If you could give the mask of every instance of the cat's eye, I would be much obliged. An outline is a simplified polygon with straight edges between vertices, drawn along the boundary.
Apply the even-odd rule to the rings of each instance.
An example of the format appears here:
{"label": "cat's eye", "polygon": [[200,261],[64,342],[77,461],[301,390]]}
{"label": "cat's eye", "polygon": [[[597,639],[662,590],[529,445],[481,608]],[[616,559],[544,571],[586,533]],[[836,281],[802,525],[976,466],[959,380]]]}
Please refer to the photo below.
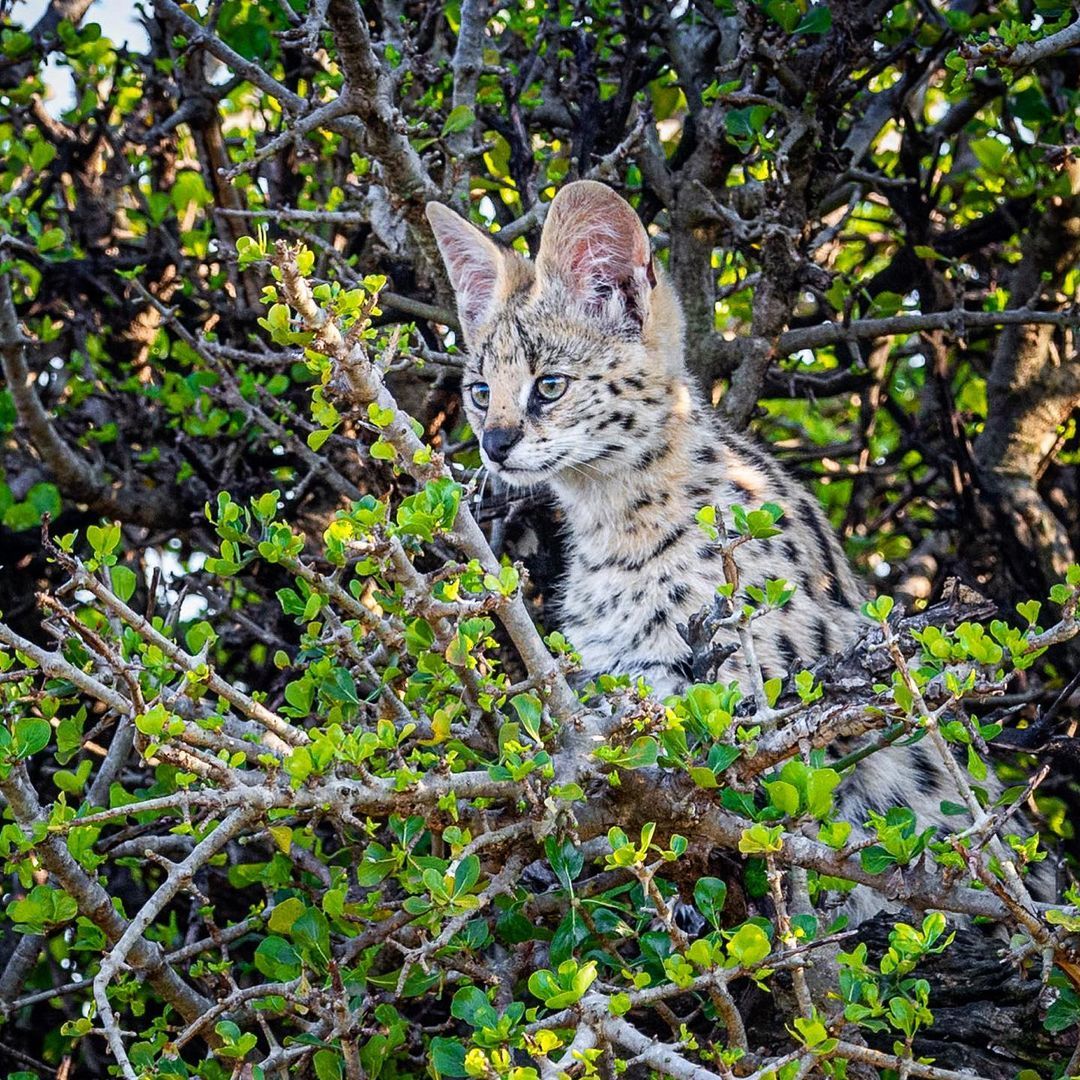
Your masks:
{"label": "cat's eye", "polygon": [[488,384],[482,382],[472,383],[469,389],[472,400],[475,406],[480,409],[486,409],[490,402],[490,388]]}
{"label": "cat's eye", "polygon": [[548,374],[536,380],[535,389],[537,396],[546,401],[555,401],[562,397],[567,390],[569,381],[566,376],[559,374]]}

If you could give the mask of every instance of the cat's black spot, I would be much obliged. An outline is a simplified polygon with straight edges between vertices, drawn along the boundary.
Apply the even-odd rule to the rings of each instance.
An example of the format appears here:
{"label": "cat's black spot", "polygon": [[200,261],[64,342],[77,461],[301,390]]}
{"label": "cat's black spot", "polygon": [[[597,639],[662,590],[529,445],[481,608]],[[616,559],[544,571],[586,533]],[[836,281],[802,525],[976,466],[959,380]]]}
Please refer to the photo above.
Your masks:
{"label": "cat's black spot", "polygon": [[690,587],[684,583],[677,583],[669,592],[669,599],[673,605],[681,605],[690,595]]}
{"label": "cat's black spot", "polygon": [[846,602],[839,580],[834,571],[828,574],[828,582],[827,593],[831,601],[839,606],[843,606]]}
{"label": "cat's black spot", "polygon": [[601,420],[596,426],[596,431],[604,431],[605,428],[610,428],[612,423],[617,423],[621,427],[623,431],[630,431],[634,426],[635,421],[633,413],[625,413],[620,409],[616,409],[613,413]]}
{"label": "cat's black spot", "polygon": [[634,572],[638,571],[662,555],[677,543],[687,532],[689,527],[685,525],[679,525],[664,535],[658,543],[648,552],[642,556],[631,559],[625,557],[614,561],[609,565],[624,570]]}
{"label": "cat's black spot", "polygon": [[908,748],[915,769],[921,774],[920,779],[932,790],[939,790],[940,771],[935,768],[934,761],[927,747],[920,742]]}
{"label": "cat's black spot", "polygon": [[625,383],[632,388],[639,391],[644,390],[645,386],[644,380],[637,376],[630,375],[624,378]]}
{"label": "cat's black spot", "polygon": [[785,670],[790,672],[797,662],[799,658],[798,650],[790,637],[785,633],[778,635],[777,642],[777,649],[785,666]]}
{"label": "cat's black spot", "polygon": [[639,457],[634,468],[641,470],[649,468],[665,457],[668,452],[668,447],[664,446],[657,446],[648,449]]}
{"label": "cat's black spot", "polygon": [[718,461],[718,456],[715,447],[710,444],[706,444],[697,448],[694,455],[695,460],[700,463],[713,464]]}
{"label": "cat's black spot", "polygon": [[815,636],[816,658],[824,657],[830,655],[832,651],[829,626],[824,618],[818,617],[815,623]]}
{"label": "cat's black spot", "polygon": [[840,575],[834,551],[834,546],[826,535],[822,526],[819,513],[812,503],[804,499],[798,505],[798,514],[802,521],[813,534],[825,564],[825,568],[831,579],[830,596],[835,596],[835,603],[844,603],[844,597],[839,585]]}

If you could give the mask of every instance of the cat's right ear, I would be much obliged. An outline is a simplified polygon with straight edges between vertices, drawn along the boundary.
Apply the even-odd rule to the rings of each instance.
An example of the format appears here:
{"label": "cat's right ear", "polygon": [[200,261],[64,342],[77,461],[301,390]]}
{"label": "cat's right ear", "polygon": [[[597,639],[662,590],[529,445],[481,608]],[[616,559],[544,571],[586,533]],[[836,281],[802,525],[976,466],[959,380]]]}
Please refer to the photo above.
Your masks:
{"label": "cat's right ear", "polygon": [[483,232],[440,203],[430,201],[426,206],[426,213],[455,292],[459,317],[467,337],[491,317],[504,292],[508,273],[507,254]]}

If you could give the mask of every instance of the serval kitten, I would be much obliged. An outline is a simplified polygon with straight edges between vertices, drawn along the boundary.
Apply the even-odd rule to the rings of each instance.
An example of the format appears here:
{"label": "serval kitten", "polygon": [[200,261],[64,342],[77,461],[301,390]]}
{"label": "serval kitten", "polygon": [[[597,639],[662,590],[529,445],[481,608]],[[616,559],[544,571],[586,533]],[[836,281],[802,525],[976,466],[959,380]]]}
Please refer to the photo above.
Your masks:
{"label": "serval kitten", "polygon": [[[647,234],[631,206],[603,184],[583,180],[562,188],[549,208],[535,265],[522,259],[439,203],[426,209],[453,285],[468,353],[463,382],[464,403],[486,466],[509,486],[549,485],[564,509],[568,532],[568,566],[557,619],[589,671],[642,675],[659,696],[681,691],[690,682],[689,647],[676,628],[711,603],[723,578],[719,546],[705,538],[694,517],[703,505],[758,507],[769,502],[784,508],[780,536],[743,545],[735,556],[742,585],[781,577],[798,586],[789,605],[754,624],[757,658],[767,679],[844,648],[860,631],[862,592],[817,501],[752,441],[724,428],[701,399],[684,365],[683,317],[677,297],[652,258]],[[842,813],[857,826],[895,805],[911,805],[924,826],[945,824],[938,805],[951,789],[945,773],[923,746],[887,749],[865,760],[841,789]],[[738,653],[723,664],[717,679],[746,681],[746,666]],[[880,898],[859,896],[847,909],[864,916],[880,905]]]}

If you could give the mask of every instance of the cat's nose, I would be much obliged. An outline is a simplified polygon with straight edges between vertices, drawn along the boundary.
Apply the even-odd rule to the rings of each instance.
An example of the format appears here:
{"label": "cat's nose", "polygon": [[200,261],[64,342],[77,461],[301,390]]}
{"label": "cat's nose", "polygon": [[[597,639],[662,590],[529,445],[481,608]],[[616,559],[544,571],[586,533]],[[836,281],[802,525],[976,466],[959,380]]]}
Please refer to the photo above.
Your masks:
{"label": "cat's nose", "polygon": [[514,446],[521,440],[523,432],[520,427],[497,427],[486,430],[483,435],[482,442],[483,448],[488,457],[497,464],[505,462]]}

